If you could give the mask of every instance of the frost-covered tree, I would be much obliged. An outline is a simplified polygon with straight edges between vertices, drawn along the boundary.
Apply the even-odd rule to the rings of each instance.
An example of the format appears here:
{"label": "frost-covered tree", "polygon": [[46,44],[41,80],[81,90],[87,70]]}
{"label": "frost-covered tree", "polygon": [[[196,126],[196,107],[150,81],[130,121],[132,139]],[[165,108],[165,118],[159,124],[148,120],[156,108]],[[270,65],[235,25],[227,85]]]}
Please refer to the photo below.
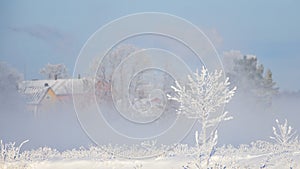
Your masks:
{"label": "frost-covered tree", "polygon": [[271,70],[264,71],[264,66],[258,63],[257,57],[252,55],[246,55],[241,58],[235,58],[233,61],[233,67],[228,73],[227,71],[227,76],[231,77],[232,84],[238,87],[238,93],[252,97],[256,99],[260,103],[266,105],[270,105],[272,102],[272,97],[278,93],[278,89],[275,82],[273,81],[272,74]]}
{"label": "frost-covered tree", "polygon": [[[135,46],[130,44],[122,44],[113,48],[102,58],[98,57],[93,61],[92,62],[90,68],[89,67],[92,76],[96,78],[97,83],[96,87],[97,91],[96,91],[98,95],[102,96],[106,96],[110,95],[110,87],[112,82],[112,78],[113,74],[116,69],[124,59],[128,57],[128,56],[139,49]],[[122,75],[118,76],[120,78],[125,76],[131,70],[136,66],[132,65],[131,67],[121,67],[122,71]],[[124,84],[120,84],[118,85],[122,85]]]}
{"label": "frost-covered tree", "polygon": [[0,91],[15,90],[17,89],[17,84],[23,79],[23,75],[20,73],[15,69],[6,63],[4,62],[0,62]]}
{"label": "frost-covered tree", "polygon": [[182,85],[176,81],[176,86],[172,86],[172,87],[176,93],[175,97],[168,95],[169,99],[175,100],[180,103],[179,109],[177,111],[179,115],[183,115],[189,118],[197,119],[201,126],[201,130],[200,134],[196,130],[195,137],[198,154],[194,164],[198,168],[209,167],[210,160],[214,153],[215,153],[218,135],[217,134],[217,129],[213,130],[209,133],[207,133],[210,128],[217,127],[223,121],[229,120],[233,117],[228,116],[228,112],[221,112],[220,108],[225,104],[229,102],[235,93],[236,87],[230,88],[229,85],[230,85],[229,78],[223,79],[222,76],[222,71],[215,70],[214,72],[210,73],[207,69],[203,67],[200,74],[198,70],[192,75],[188,75],[188,81],[186,85]]}
{"label": "frost-covered tree", "polygon": [[92,63],[90,67],[90,70],[93,75],[94,75],[96,71],[96,78],[101,81],[103,81],[107,83],[110,83],[111,79],[115,69],[116,69],[123,59],[124,59],[134,52],[138,50],[139,49],[135,46],[130,44],[123,44],[113,48],[102,58],[97,57]]}
{"label": "frost-covered tree", "polygon": [[44,75],[47,79],[62,79],[67,78],[69,77],[66,66],[63,64],[50,64],[48,63],[45,67],[40,70],[40,74]]}
{"label": "frost-covered tree", "polygon": [[176,86],[172,86],[177,95],[173,96],[167,96],[171,99],[176,101],[180,103],[179,109],[177,111],[179,115],[183,115],[189,118],[197,119],[202,127],[198,142],[199,144],[203,144],[207,143],[209,134],[207,134],[208,128],[212,127],[216,127],[222,121],[228,120],[232,118],[228,116],[228,112],[224,112],[220,114],[217,114],[219,109],[226,103],[230,101],[234,94],[236,89],[235,87],[230,90],[229,84],[230,86],[229,77],[224,80],[222,78],[222,71],[214,71],[213,73],[209,73],[207,69],[203,67],[200,74],[198,70],[192,75],[188,75],[188,81],[186,85],[182,85],[176,81]]}
{"label": "frost-covered tree", "polygon": [[15,69],[6,63],[4,62],[0,62],[0,103],[1,111],[6,111],[7,108],[10,111],[14,111],[11,109],[15,109],[17,104],[21,103],[21,98],[18,92],[18,83],[22,81],[24,76]]}
{"label": "frost-covered tree", "polygon": [[272,73],[270,69],[268,69],[265,73],[263,80],[262,89],[259,91],[262,91],[262,95],[260,95],[262,99],[263,98],[266,103],[270,104],[273,96],[277,94],[278,92],[278,87],[277,89],[276,84],[273,80]]}

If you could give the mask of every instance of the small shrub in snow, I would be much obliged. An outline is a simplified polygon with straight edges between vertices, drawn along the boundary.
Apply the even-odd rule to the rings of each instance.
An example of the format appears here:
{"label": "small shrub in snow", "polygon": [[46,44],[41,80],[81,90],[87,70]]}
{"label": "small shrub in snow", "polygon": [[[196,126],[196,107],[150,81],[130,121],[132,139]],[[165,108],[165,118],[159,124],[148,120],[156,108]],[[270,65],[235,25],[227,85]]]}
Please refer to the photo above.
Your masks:
{"label": "small shrub in snow", "polygon": [[100,161],[104,160],[113,159],[112,155],[106,152],[105,150],[98,146],[91,146],[87,149],[83,147],[78,148],[80,149],[74,149],[65,151],[61,153],[61,158],[69,160],[84,160],[88,159],[89,160]]}
{"label": "small shrub in snow", "polygon": [[278,120],[279,119],[276,119],[277,127],[279,131],[279,133],[275,127],[273,127],[273,132],[274,136],[269,138],[274,140],[279,144],[285,147],[289,147],[294,145],[297,144],[298,144],[298,136],[296,136],[296,130],[295,132],[291,126],[288,126],[288,123],[286,119],[284,124],[280,124]]}
{"label": "small shrub in snow", "polygon": [[141,143],[141,148],[145,150],[145,152],[149,152],[154,151],[157,149],[157,144],[156,146],[157,140],[147,140],[149,141],[145,141]]}
{"label": "small shrub in snow", "polygon": [[47,147],[41,147],[35,150],[27,151],[25,151],[19,156],[23,159],[29,161],[39,161],[50,160],[55,159],[60,157],[60,152],[59,152],[55,149],[54,149]]}
{"label": "small shrub in snow", "polygon": [[167,155],[168,157],[181,156],[186,157],[190,157],[194,156],[197,151],[196,151],[195,147],[191,147],[186,144],[179,144],[172,146],[172,148],[165,148],[168,150]]}
{"label": "small shrub in snow", "polygon": [[29,141],[29,140],[24,141],[18,146],[17,147],[15,142],[5,144],[1,139],[0,141],[0,161],[7,162],[14,161],[18,161],[20,158],[20,150],[23,145]]}
{"label": "small shrub in snow", "polygon": [[248,152],[248,154],[250,153],[254,154],[261,153],[268,153],[273,151],[275,147],[274,148],[274,144],[271,143],[266,141],[258,140],[259,141],[251,142],[250,146],[251,144],[250,152]]}
{"label": "small shrub in snow", "polygon": [[269,166],[271,166],[277,163],[282,163],[289,167],[291,169],[295,168],[297,164],[296,163],[293,157],[299,146],[298,136],[296,136],[296,133],[290,125],[289,127],[287,120],[285,120],[284,124],[280,124],[279,120],[277,118],[276,120],[277,128],[273,126],[273,132],[274,136],[270,137],[271,139],[275,140],[277,144],[274,144],[271,150],[272,150],[270,154],[268,155],[263,163],[263,168],[265,168]]}

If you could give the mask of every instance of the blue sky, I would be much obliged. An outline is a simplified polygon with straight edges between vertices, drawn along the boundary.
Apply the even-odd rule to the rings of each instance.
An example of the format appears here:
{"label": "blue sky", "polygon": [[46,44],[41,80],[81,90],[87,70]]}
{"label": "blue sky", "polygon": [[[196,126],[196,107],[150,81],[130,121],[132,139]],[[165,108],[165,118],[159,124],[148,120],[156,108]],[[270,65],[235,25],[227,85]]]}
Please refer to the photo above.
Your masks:
{"label": "blue sky", "polygon": [[46,1],[30,0],[26,1],[4,0],[0,2],[0,60],[5,61],[22,72],[26,71],[26,79],[41,78],[38,73],[41,68],[48,63],[64,63],[68,68],[71,74],[76,58],[81,48],[87,39],[98,29],[105,24],[124,15],[140,12],[163,12],[172,14],[186,19],[195,24],[207,34],[215,44],[220,55],[225,51],[234,50],[238,50],[245,54],[252,54],[257,55],[259,61],[272,70],[274,79],[282,90],[289,90],[296,91],[300,90],[300,55],[298,50],[300,45],[300,1],[294,0],[287,0],[283,1],[271,0],[262,1],[258,0],[250,1],[243,0],[237,1],[202,1],[198,0],[190,1],[162,1],[156,0],[148,1],[134,0],[112,1],[76,1],[66,0],[62,1],[58,0]]}

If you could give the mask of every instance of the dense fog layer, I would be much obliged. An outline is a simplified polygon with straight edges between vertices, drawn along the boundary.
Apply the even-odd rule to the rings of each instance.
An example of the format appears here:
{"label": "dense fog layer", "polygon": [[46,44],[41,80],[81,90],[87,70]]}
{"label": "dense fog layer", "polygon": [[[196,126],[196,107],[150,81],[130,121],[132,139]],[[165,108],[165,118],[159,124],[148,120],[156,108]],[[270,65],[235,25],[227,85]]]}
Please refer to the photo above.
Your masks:
{"label": "dense fog layer", "polygon": [[[49,146],[61,150],[76,148],[82,146],[87,146],[93,143],[81,127],[73,107],[72,103],[61,107],[57,107],[53,110],[39,112],[35,114],[29,111],[24,99],[16,90],[16,82],[19,77],[13,70],[6,66],[1,75],[5,80],[1,81],[0,110],[0,138],[6,142],[15,141],[19,143],[27,139],[31,141],[25,145],[26,149],[37,148],[43,146]],[[240,144],[247,144],[256,140],[268,140],[272,133],[272,126],[275,126],[275,118],[281,121],[288,120],[290,125],[293,126],[296,131],[300,132],[300,124],[298,121],[300,118],[300,96],[299,92],[289,93],[281,92],[273,97],[272,103],[266,106],[259,103],[259,101],[242,94],[238,91],[231,102],[225,107],[235,119],[221,123],[218,130],[219,136],[218,145],[228,144],[232,144],[236,146]],[[195,145],[194,136],[195,131],[201,127],[196,124],[192,130],[183,142]],[[107,115],[109,119],[109,110],[105,110]],[[101,133],[107,132],[99,129]],[[133,135],[139,135],[138,132]],[[106,137],[105,133],[102,137]],[[13,76],[15,79],[11,80]]]}

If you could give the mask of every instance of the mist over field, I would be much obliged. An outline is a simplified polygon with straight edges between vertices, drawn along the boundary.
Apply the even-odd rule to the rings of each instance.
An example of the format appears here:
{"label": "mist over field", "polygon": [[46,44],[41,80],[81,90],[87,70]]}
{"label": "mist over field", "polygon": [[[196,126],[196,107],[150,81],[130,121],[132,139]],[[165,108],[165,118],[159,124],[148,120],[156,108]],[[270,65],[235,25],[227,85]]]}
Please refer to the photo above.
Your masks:
{"label": "mist over field", "polygon": [[[1,134],[0,138],[6,141],[12,141],[21,142],[28,139],[31,141],[25,145],[25,148],[37,148],[41,146],[49,146],[60,150],[64,150],[82,146],[86,146],[94,144],[88,137],[80,125],[72,102],[62,107],[56,107],[56,109],[43,112],[39,112],[35,115],[34,113],[29,111],[26,107],[25,99],[11,87],[15,85],[13,82],[8,82],[5,85],[3,80],[2,87],[10,90],[1,90],[1,115],[0,122]],[[219,145],[230,144],[237,146],[241,144],[248,144],[256,140],[270,140],[269,138],[272,134],[272,128],[275,124],[275,119],[287,119],[296,131],[300,131],[300,126],[298,122],[300,106],[298,103],[300,98],[299,93],[295,92],[291,93],[285,92],[279,92],[272,100],[272,104],[266,107],[257,103],[258,101],[248,96],[238,93],[234,96],[232,101],[226,106],[225,110],[228,110],[234,119],[222,123],[219,128]],[[187,137],[182,141],[191,145],[195,145],[194,135],[195,131],[199,128],[199,124],[196,124]],[[9,69],[2,74],[9,74],[11,70]],[[109,113],[107,109],[107,117],[110,118]]]}
{"label": "mist over field", "polygon": [[291,0],[279,2],[257,0],[246,2],[242,1],[206,2],[193,0],[188,2],[152,0],[147,2],[129,1],[63,1],[4,1],[0,3],[0,168],[41,169],[59,168],[64,169],[85,168],[151,169],[160,168],[203,169],[248,168],[300,168],[300,86],[299,51],[300,37],[299,2]]}

